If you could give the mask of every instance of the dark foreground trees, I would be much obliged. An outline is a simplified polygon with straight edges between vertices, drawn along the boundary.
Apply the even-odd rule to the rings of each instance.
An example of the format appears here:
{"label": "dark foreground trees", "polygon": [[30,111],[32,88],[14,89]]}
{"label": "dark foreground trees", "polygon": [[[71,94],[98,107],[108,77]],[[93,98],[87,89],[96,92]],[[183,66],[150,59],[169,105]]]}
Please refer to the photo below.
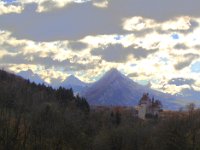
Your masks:
{"label": "dark foreground trees", "polygon": [[15,76],[4,71],[0,71],[0,150],[200,150],[200,110],[196,110],[192,107],[188,107],[188,111],[182,112],[166,112],[165,116],[157,119],[141,120],[135,118],[131,109],[129,110],[119,108],[113,109],[98,110],[97,108],[91,109],[85,99],[78,96],[74,96],[73,91],[62,88],[55,90],[50,87],[47,87],[43,85],[37,85],[21,78]]}
{"label": "dark foreground trees", "polygon": [[88,149],[90,145],[89,132],[89,127],[86,128],[87,123],[85,123],[88,117],[90,111],[90,107],[85,99],[79,96],[74,96],[72,89],[66,90],[68,89],[60,88],[55,90],[50,87],[46,87],[45,85],[37,85],[7,72],[0,70],[0,149],[11,150],[22,150],[33,149],[37,150],[76,149]]}

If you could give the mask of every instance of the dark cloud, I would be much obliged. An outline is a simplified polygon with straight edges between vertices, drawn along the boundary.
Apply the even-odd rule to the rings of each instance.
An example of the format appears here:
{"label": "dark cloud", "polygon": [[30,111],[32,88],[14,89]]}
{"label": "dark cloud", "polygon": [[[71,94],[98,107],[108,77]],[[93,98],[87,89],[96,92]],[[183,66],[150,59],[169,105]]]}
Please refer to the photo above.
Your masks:
{"label": "dark cloud", "polygon": [[173,47],[176,49],[181,50],[185,50],[189,48],[184,44],[177,44]]}
{"label": "dark cloud", "polygon": [[68,40],[76,40],[84,37],[88,35],[107,34],[111,34],[118,33],[122,32],[121,26],[121,22],[119,18],[113,16],[114,14],[107,9],[102,9],[94,7],[89,1],[88,3],[78,4],[71,4],[64,8],[46,12],[44,13],[39,13],[35,12],[36,8],[36,5],[32,4],[27,5],[24,11],[20,14],[8,14],[0,16],[0,21],[1,19],[0,26],[2,30],[8,30],[12,32],[14,36],[20,39],[30,39],[36,41],[43,41]]}
{"label": "dark cloud", "polygon": [[194,31],[194,28],[195,30],[198,26],[199,28],[199,23],[193,19],[190,21],[190,26],[189,30],[183,30],[180,32],[185,33],[189,33]]}
{"label": "dark cloud", "polygon": [[5,42],[4,40],[2,44],[0,44],[0,48],[3,49],[5,49],[7,52],[11,53],[15,53],[22,50],[22,48],[23,50],[26,45],[27,44],[14,44],[14,45],[10,43],[9,44],[9,40],[8,43],[6,39]]}
{"label": "dark cloud", "polygon": [[200,45],[197,45],[193,48],[200,50]]}
{"label": "dark cloud", "polygon": [[83,50],[83,49],[87,48],[88,45],[84,43],[80,42],[70,42],[68,45],[72,50],[77,51]]}
{"label": "dark cloud", "polygon": [[198,5],[199,6],[200,5],[200,1],[196,0],[195,0],[191,2],[187,0],[175,0],[177,1],[171,0],[164,1],[156,0],[152,1],[140,0],[122,0],[124,1],[118,0],[114,0],[109,3],[109,5],[111,10],[113,9],[117,10],[123,14],[124,14],[127,16],[141,16],[154,19],[158,21],[165,21],[175,17],[182,16],[189,16],[200,17]]}
{"label": "dark cloud", "polygon": [[45,8],[52,10],[56,8],[54,7],[56,4],[56,2],[52,1],[45,1],[41,3],[40,2],[40,6],[44,8]]}
{"label": "dark cloud", "polygon": [[185,60],[187,61],[182,61],[178,63],[174,66],[176,70],[180,70],[183,69],[191,64],[192,60]]}
{"label": "dark cloud", "polygon": [[[137,16],[141,16],[147,18],[154,19],[159,22],[165,21],[179,16],[190,16],[199,17],[200,15],[199,11],[200,1],[198,0],[193,0],[192,2],[187,0],[169,0],[165,1],[157,0],[152,1],[142,0],[113,0],[109,2],[108,8],[98,8],[93,6],[92,2],[83,3],[83,4],[72,3],[62,8],[49,11],[41,13],[36,12],[37,6],[36,4],[27,4],[24,11],[20,14],[5,14],[0,16],[0,25],[1,29],[11,31],[14,36],[20,39],[30,39],[36,41],[50,41],[72,39],[73,40],[79,39],[88,35],[109,34],[123,34],[128,33],[122,29],[122,19]],[[53,2],[46,2],[41,4],[46,7],[51,8]],[[197,25],[195,21],[191,22],[193,27]]]}
{"label": "dark cloud", "polygon": [[[44,67],[49,68],[54,66],[58,66],[62,67],[65,66],[69,66],[71,64],[69,60],[59,61],[58,60],[54,60],[50,57],[39,57],[38,54],[30,55],[24,55],[20,53],[16,55],[11,56],[13,55],[7,55],[3,56],[0,60],[1,63],[18,64],[32,64],[46,66]],[[28,59],[31,57],[32,57],[32,60]]]}
{"label": "dark cloud", "polygon": [[128,74],[128,77],[139,77],[139,74],[137,73],[132,73]]}
{"label": "dark cloud", "polygon": [[106,0],[94,0],[94,2],[99,3],[101,3],[105,1]]}
{"label": "dark cloud", "polygon": [[174,84],[174,85],[178,86],[187,85],[185,84],[190,85],[191,85],[195,83],[195,80],[193,79],[177,78],[173,78],[167,82],[169,83],[167,84]]}
{"label": "dark cloud", "polygon": [[[21,53],[20,53],[16,55],[5,55],[0,59],[0,63],[5,65],[8,64],[16,64],[14,65],[23,64],[31,64],[40,66],[44,66],[46,69],[54,67],[57,68],[61,68],[66,71],[78,71],[83,70],[92,69],[99,65],[100,65],[101,62],[97,60],[94,60],[93,62],[85,64],[80,63],[76,62],[70,62],[72,61],[68,59],[61,61],[52,59],[51,55],[50,53],[48,57],[40,57],[38,53],[33,54],[29,55],[24,55]],[[33,59],[30,59],[31,58]]]}
{"label": "dark cloud", "polygon": [[136,37],[142,37],[153,32],[155,29],[149,29],[151,28],[147,29],[144,29],[139,31],[135,31],[133,32]]}
{"label": "dark cloud", "polygon": [[91,51],[91,54],[97,56],[101,56],[101,58],[109,62],[126,62],[128,58],[129,55],[131,55],[135,57],[137,59],[146,58],[148,55],[153,53],[157,51],[155,50],[146,50],[142,48],[137,48],[137,49],[130,46],[131,47],[124,48],[121,44],[117,44],[115,45],[110,45],[104,48],[98,48]]}
{"label": "dark cloud", "polygon": [[176,70],[180,70],[184,68],[189,66],[195,59],[199,58],[199,55],[190,53],[191,54],[186,54],[182,57],[184,57],[184,60],[179,62],[176,64],[174,66]]}
{"label": "dark cloud", "polygon": [[176,29],[172,29],[164,30],[159,27],[158,27],[155,29],[158,33],[163,34],[174,33],[174,32],[178,33],[176,32],[180,33],[185,34],[192,32],[198,27],[199,27],[199,24],[196,20],[192,19],[191,19],[189,23],[190,25],[189,29],[185,30]]}

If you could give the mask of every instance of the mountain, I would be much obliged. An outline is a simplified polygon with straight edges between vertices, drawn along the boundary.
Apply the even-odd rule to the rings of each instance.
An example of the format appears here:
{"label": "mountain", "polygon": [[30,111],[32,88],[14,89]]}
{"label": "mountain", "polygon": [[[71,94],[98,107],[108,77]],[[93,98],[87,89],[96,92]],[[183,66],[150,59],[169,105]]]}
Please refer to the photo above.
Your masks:
{"label": "mountain", "polygon": [[70,75],[69,77],[62,82],[60,86],[65,88],[67,89],[72,88],[75,93],[79,93],[89,86],[89,84],[84,82],[83,82],[79,79],[73,75]]}
{"label": "mountain", "polygon": [[176,95],[177,103],[179,103],[185,105],[189,104],[190,103],[194,103],[198,106],[200,106],[200,91],[198,91],[194,89],[191,87],[192,88],[187,88],[183,89],[178,93]]}
{"label": "mountain", "polygon": [[45,83],[45,81],[38,75],[32,72],[32,70],[28,70],[26,71],[22,71],[16,74],[19,76],[25,79],[31,80],[29,81],[31,82],[35,82],[37,84],[43,84],[43,83],[47,85],[47,83]]}
{"label": "mountain", "polygon": [[[51,108],[55,110],[56,108],[56,115],[61,108],[66,107],[75,109],[80,110],[84,112],[88,112],[90,108],[85,98],[78,96],[74,95],[73,91],[68,89],[61,88],[57,89],[52,88],[51,86],[47,86],[44,84],[39,84],[31,83],[30,80],[27,80],[15,74],[11,73],[5,71],[0,69],[0,107],[1,111],[5,109],[6,110],[5,112],[11,112],[13,111],[7,109],[11,109],[17,112],[13,113],[13,114],[20,113],[26,113],[24,114],[30,113],[29,116],[33,115],[32,114],[40,113],[41,108],[42,109],[46,110],[45,105],[49,112]],[[16,116],[18,115],[13,115],[11,118]],[[66,105],[69,104],[70,102],[70,105]],[[4,113],[2,114],[5,115]],[[39,114],[37,115],[40,116]]]}
{"label": "mountain", "polygon": [[143,93],[148,92],[150,95],[155,97],[155,99],[160,99],[158,100],[165,101],[163,104],[166,104],[165,107],[166,108],[173,106],[174,107],[175,105],[172,100],[173,100],[173,96],[148,88],[150,87],[140,85],[118,71],[118,70],[114,68],[110,70],[103,76],[103,77],[92,85],[82,93],[82,96],[86,97],[88,101],[91,105],[99,105],[116,106],[120,105],[121,107],[122,105],[127,106],[136,105],[143,94]]}
{"label": "mountain", "polygon": [[[56,89],[60,87],[60,86],[65,88],[67,89],[71,88],[73,89],[75,93],[79,93],[89,86],[91,84],[85,83],[83,82],[73,75],[70,75],[69,77],[62,82],[61,83],[61,79],[56,79],[52,78],[51,83],[50,85],[54,88]],[[16,74],[19,76],[25,79],[29,79],[31,82],[35,82],[37,84],[43,84],[48,85],[48,83],[47,83],[38,75],[32,72],[32,70],[28,70],[26,71],[22,71]]]}

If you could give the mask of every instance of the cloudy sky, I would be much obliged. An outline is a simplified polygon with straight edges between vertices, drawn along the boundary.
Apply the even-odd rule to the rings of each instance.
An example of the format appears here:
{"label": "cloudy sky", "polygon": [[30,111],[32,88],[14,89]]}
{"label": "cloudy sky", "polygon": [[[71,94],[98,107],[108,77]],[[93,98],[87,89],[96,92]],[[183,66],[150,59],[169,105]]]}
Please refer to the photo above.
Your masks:
{"label": "cloudy sky", "polygon": [[200,12],[199,8],[200,4],[200,0],[98,0],[0,0],[0,67],[13,72],[17,73],[21,71],[31,70],[47,82],[50,82],[57,79],[63,80],[69,75],[74,74],[82,80],[88,82],[92,82],[96,80],[109,69],[114,67],[134,80],[142,84],[148,84],[153,88],[168,93],[176,93],[186,88],[200,91]]}

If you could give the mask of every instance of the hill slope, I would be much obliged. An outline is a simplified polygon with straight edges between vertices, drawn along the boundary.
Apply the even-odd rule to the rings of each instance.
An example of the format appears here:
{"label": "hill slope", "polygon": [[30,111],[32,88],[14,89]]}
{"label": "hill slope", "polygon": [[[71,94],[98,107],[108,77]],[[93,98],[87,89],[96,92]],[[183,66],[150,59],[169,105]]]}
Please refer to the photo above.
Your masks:
{"label": "hill slope", "polygon": [[85,99],[83,98],[78,97],[74,96],[73,91],[62,88],[60,88],[56,90],[51,87],[48,87],[44,84],[37,84],[33,82],[32,83],[28,80],[23,79],[22,77],[18,76],[15,75],[2,70],[0,70],[0,106],[2,106],[11,105],[8,107],[25,107],[24,109],[31,111],[32,107],[34,109],[43,105],[47,103],[52,104],[60,105],[63,106],[67,105],[71,108],[71,105],[76,105],[79,109],[79,106],[87,107],[89,108],[87,103]]}

